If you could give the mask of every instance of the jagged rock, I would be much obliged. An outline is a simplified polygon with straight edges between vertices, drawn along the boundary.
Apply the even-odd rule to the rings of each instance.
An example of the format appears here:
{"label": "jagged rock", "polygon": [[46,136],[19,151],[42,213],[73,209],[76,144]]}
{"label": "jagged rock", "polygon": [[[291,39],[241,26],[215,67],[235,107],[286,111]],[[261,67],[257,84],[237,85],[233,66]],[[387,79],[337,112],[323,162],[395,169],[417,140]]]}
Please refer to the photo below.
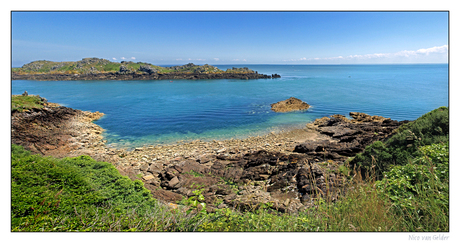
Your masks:
{"label": "jagged rock", "polygon": [[129,74],[134,73],[133,71],[129,70],[126,66],[122,65],[121,65],[118,72],[116,73],[121,74]]}
{"label": "jagged rock", "polygon": [[272,104],[271,105],[271,109],[276,112],[286,112],[300,110],[306,110],[310,108],[310,107],[311,106],[304,102],[299,99],[292,97],[289,98],[289,99]]}
{"label": "jagged rock", "polygon": [[146,181],[156,178],[152,175],[147,175],[142,178],[142,179]]}
{"label": "jagged rock", "polygon": [[177,176],[173,177],[170,181],[169,180],[168,187],[173,188],[179,183],[179,180]]}
{"label": "jagged rock", "polygon": [[139,71],[149,73],[147,74],[152,74],[158,71],[159,70],[155,69],[148,65],[141,65],[139,69]]}
{"label": "jagged rock", "polygon": [[385,118],[381,116],[371,116],[367,114],[358,112],[350,112],[350,116],[355,120],[351,122],[382,122],[385,120],[389,120],[389,118]]}

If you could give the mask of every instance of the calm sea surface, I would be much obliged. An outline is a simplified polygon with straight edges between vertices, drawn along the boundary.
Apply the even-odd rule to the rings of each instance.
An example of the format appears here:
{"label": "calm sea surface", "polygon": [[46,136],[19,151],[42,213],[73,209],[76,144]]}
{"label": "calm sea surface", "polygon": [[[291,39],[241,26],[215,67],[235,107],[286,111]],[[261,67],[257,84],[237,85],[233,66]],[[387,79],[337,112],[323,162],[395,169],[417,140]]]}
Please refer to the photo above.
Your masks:
{"label": "calm sea surface", "polygon": [[[239,80],[214,80],[134,81],[38,81],[16,80],[12,81],[12,94],[21,94],[25,91],[47,98],[49,102],[58,103],[76,109],[102,112],[107,115],[95,122],[106,130],[105,136],[111,146],[120,147],[135,147],[148,144],[171,143],[181,140],[243,138],[249,135],[259,135],[291,127],[300,127],[317,118],[337,114],[347,115],[352,111],[363,112],[373,115],[378,115],[398,120],[414,120],[425,113],[441,106],[448,106],[448,64],[431,64],[429,65],[215,65],[221,69],[244,66],[264,74],[281,74],[280,79]],[[275,113],[270,110],[270,104],[292,97],[301,99],[312,106],[307,112]]]}

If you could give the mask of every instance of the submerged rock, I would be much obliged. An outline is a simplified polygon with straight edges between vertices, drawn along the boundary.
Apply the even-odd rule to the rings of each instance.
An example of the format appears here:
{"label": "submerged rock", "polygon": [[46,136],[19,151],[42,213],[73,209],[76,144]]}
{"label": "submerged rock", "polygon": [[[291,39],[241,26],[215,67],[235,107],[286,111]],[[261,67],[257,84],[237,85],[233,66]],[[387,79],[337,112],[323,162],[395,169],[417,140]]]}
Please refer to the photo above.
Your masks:
{"label": "submerged rock", "polygon": [[289,99],[272,104],[271,105],[271,109],[276,112],[287,112],[299,110],[306,110],[310,108],[310,105],[309,105],[301,100],[293,97],[290,97]]}

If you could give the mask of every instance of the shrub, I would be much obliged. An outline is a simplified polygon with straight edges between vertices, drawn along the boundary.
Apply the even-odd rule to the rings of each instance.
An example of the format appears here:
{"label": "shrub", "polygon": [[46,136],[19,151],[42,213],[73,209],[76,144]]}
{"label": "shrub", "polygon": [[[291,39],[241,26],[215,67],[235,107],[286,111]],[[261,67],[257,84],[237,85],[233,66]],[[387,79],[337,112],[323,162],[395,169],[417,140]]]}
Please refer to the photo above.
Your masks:
{"label": "shrub", "polygon": [[385,146],[383,142],[377,141],[372,144],[366,147],[364,151],[356,155],[352,162],[356,166],[362,170],[362,175],[371,172],[375,175],[377,179],[381,178],[382,172],[388,170],[389,166],[393,164],[393,157],[390,150]]}
{"label": "shrub", "polygon": [[447,107],[441,107],[425,114],[419,118],[412,122],[405,124],[398,129],[397,133],[393,136],[385,143],[392,153],[394,158],[395,164],[401,165],[406,163],[407,159],[416,157],[419,155],[418,150],[419,147],[436,143],[446,143],[449,139],[449,112]]}
{"label": "shrub", "polygon": [[376,182],[376,187],[380,192],[391,200],[393,204],[395,212],[401,214],[405,219],[404,223],[407,230],[420,231],[448,231],[449,197],[448,146],[447,142],[446,144],[434,144],[420,148],[421,155],[405,165],[399,165],[395,166],[389,171],[385,173],[385,178]]}
{"label": "shrub", "polygon": [[449,139],[449,125],[448,108],[444,107],[440,107],[420,117],[414,121],[405,124],[398,128],[396,134],[384,142],[378,141],[366,147],[364,153],[357,154],[354,159],[350,161],[350,165],[360,167],[362,170],[363,174],[375,173],[376,179],[381,179],[384,172],[389,170],[392,165],[402,165],[406,164],[408,160],[412,160],[421,155],[419,148],[426,145],[437,143],[447,143]]}

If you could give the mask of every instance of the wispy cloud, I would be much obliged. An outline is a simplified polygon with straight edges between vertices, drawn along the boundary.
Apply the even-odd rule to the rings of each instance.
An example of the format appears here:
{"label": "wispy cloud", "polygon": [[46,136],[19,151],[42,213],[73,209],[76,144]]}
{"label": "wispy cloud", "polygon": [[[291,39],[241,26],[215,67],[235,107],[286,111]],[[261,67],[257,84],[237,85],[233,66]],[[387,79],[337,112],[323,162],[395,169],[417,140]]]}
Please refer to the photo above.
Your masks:
{"label": "wispy cloud", "polygon": [[304,57],[296,59],[282,60],[288,62],[297,62],[301,61],[318,62],[335,62],[339,61],[344,62],[361,62],[384,61],[413,61],[417,60],[422,61],[431,61],[429,60],[437,61],[442,60],[447,61],[448,45],[444,45],[424,49],[412,50],[405,50],[393,53],[379,53],[359,55],[337,56],[333,57],[317,58],[319,57],[312,58],[308,58]]}
{"label": "wispy cloud", "polygon": [[212,58],[216,61],[219,61],[219,58]]}
{"label": "wispy cloud", "polygon": [[131,57],[132,61],[133,60],[137,59],[135,57]]}
{"label": "wispy cloud", "polygon": [[204,61],[207,59],[200,59],[202,58],[195,59],[189,58],[186,60],[193,61]]}

